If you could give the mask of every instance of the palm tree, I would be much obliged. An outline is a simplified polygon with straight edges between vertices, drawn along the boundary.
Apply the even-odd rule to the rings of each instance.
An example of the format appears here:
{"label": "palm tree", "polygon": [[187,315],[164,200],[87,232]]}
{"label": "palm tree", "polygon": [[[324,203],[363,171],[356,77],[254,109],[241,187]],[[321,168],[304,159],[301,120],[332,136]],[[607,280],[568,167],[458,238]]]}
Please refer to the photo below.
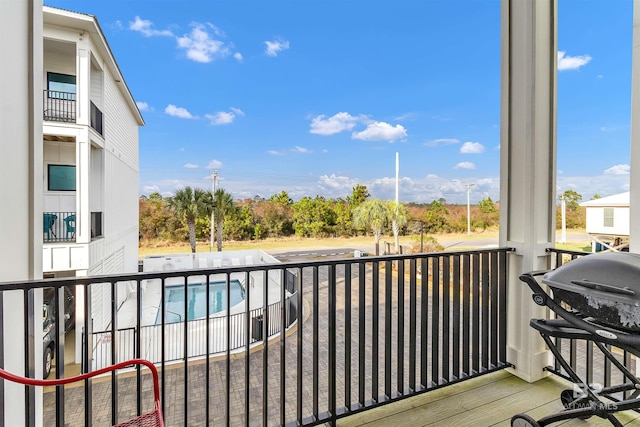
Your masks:
{"label": "palm tree", "polygon": [[196,253],[196,246],[195,223],[197,218],[204,216],[208,217],[211,212],[211,196],[209,192],[196,188],[186,187],[177,191],[175,195],[169,200],[169,205],[175,212],[178,216],[182,217],[188,228],[189,232],[189,240],[192,252]]}
{"label": "palm tree", "polygon": [[379,242],[382,235],[382,229],[395,216],[389,204],[379,199],[369,199],[360,204],[355,210],[353,216],[353,223],[356,228],[370,228],[374,235],[376,252],[376,255],[379,255]]}
{"label": "palm tree", "polygon": [[224,219],[230,215],[235,211],[236,207],[234,203],[232,195],[221,188],[216,190],[213,196],[213,210],[215,218],[217,221],[217,247],[218,251],[222,251],[222,236]]}
{"label": "palm tree", "polygon": [[400,227],[404,226],[407,222],[408,212],[405,206],[401,203],[396,204],[394,201],[389,201],[389,208],[392,212],[393,216],[392,221],[392,228],[394,235],[394,240],[395,252],[399,254],[399,235]]}

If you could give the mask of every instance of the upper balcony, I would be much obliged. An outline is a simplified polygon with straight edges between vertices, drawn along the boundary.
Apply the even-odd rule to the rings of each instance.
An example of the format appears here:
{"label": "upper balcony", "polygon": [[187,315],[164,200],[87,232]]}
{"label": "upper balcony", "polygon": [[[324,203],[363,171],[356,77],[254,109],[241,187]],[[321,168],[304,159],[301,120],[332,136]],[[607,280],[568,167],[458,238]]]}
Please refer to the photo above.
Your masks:
{"label": "upper balcony", "polygon": [[[100,135],[104,136],[104,118],[101,108],[104,98],[103,75],[104,73],[97,60],[90,54],[85,67],[78,44],[59,40],[45,39],[44,48],[45,88],[43,92],[43,121],[48,122],[55,122],[72,123],[88,125]],[[78,73],[82,75],[83,79],[78,77]]]}
{"label": "upper balcony", "polygon": [[[145,358],[159,365],[162,409],[168,425],[275,425],[474,425],[504,425],[514,414],[526,412],[537,418],[561,410],[560,391],[573,388],[556,362],[545,369],[557,375],[532,385],[504,371],[513,365],[507,362],[508,248],[474,251],[356,258],[280,264],[256,264],[237,262],[213,268],[202,258],[193,258],[197,269],[171,270],[180,266],[169,260],[160,272],[12,284],[2,288],[22,290],[26,307],[34,296],[28,290],[44,286],[76,288],[75,340],[64,334],[62,316],[55,323],[60,346],[53,346],[56,378],[73,371],[91,370],[133,358]],[[44,424],[85,425],[121,422],[147,410],[152,403],[149,376],[141,370],[87,381],[83,386],[44,392]],[[573,367],[595,383],[610,384],[619,380],[616,368],[596,356],[592,344],[582,340],[557,339],[560,350]],[[82,356],[80,365],[66,363],[67,347],[75,347]],[[628,352],[614,352],[620,363],[634,369],[634,360]],[[244,291],[240,300],[232,302],[233,287],[236,280]],[[566,255],[549,256],[550,268],[568,259]],[[191,291],[198,284],[205,284],[201,303]],[[190,312],[200,305],[205,318],[193,319]],[[58,293],[60,313],[66,313],[62,293]],[[634,420],[638,415],[624,413],[620,420]]]}

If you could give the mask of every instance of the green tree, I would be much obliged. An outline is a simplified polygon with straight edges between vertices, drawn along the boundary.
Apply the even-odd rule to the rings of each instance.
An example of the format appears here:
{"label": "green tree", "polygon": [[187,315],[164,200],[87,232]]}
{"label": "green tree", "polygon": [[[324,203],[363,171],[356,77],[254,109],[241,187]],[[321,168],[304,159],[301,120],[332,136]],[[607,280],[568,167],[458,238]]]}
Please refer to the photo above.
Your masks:
{"label": "green tree", "polygon": [[296,234],[303,237],[327,237],[334,233],[336,222],[336,214],[332,207],[333,200],[328,200],[322,196],[316,196],[315,198],[303,197],[297,202],[293,204],[293,226]]}
{"label": "green tree", "polygon": [[579,201],[582,200],[582,195],[573,190],[565,190],[559,197],[560,200],[565,200],[566,206],[568,210],[575,211],[579,210]]}
{"label": "green tree", "polygon": [[293,200],[291,199],[286,191],[281,191],[281,193],[275,194],[271,196],[268,200],[271,202],[276,203],[277,205],[285,207],[290,206],[293,204]]}
{"label": "green tree", "polygon": [[496,205],[495,204],[491,198],[492,197],[488,197],[484,199],[483,199],[478,203],[478,207],[481,212],[487,214],[493,213],[497,211]]}
{"label": "green tree", "polygon": [[596,200],[602,198],[602,196],[597,193],[595,194],[594,194],[590,200]]}
{"label": "green tree", "polygon": [[448,212],[445,206],[445,200],[442,198],[436,201],[435,200],[428,204],[425,225],[425,230],[429,233],[437,233],[445,231],[447,226],[447,216]]}
{"label": "green tree", "polygon": [[394,213],[390,208],[389,204],[377,198],[367,200],[355,209],[353,216],[353,223],[355,227],[367,229],[368,228],[373,232],[375,243],[376,255],[379,255],[379,242],[382,235],[383,228],[393,219]]}
{"label": "green tree", "polygon": [[223,226],[225,219],[235,213],[236,209],[232,195],[222,188],[218,188],[213,195],[213,205],[214,217],[217,222],[217,250],[222,251]]}
{"label": "green tree", "polygon": [[169,200],[169,205],[178,217],[182,218],[188,227],[190,244],[192,253],[196,253],[196,240],[195,225],[197,217],[210,216],[211,210],[211,194],[198,188],[194,189],[190,187],[186,187],[177,191],[175,195]]}
{"label": "green tree", "polygon": [[351,205],[352,209],[356,208],[370,197],[370,193],[365,185],[359,184],[352,188],[352,195],[347,197],[347,202]]}
{"label": "green tree", "polygon": [[152,193],[147,197],[141,196],[139,200],[139,233],[141,238],[148,239],[155,239],[159,238],[168,240],[174,238],[174,234],[176,226],[175,221],[175,216],[168,207],[167,202],[159,193]]}

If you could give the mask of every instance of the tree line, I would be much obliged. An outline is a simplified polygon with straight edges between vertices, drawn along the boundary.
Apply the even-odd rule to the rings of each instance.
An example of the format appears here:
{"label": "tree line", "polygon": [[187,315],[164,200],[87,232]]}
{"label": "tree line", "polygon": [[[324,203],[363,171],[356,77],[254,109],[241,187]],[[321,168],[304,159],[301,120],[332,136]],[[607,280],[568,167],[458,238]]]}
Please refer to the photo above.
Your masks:
{"label": "tree line", "polygon": [[[267,198],[259,197],[237,200],[222,187],[214,192],[189,187],[179,190],[171,197],[164,197],[158,193],[139,197],[140,239],[175,241],[189,241],[193,252],[197,241],[206,241],[210,238],[212,222],[218,250],[222,249],[223,240],[257,240],[293,236],[312,238],[331,237],[348,237],[365,234],[373,235],[377,246],[381,236],[387,234],[394,236],[394,244],[397,249],[399,235],[423,233],[427,235],[467,231],[467,206],[447,203],[445,199],[435,200],[429,203],[403,203],[387,202],[371,197],[366,186],[356,185],[350,194],[342,198],[304,197],[294,202],[287,192],[282,191]],[[471,207],[471,227],[473,231],[495,228],[499,225],[499,205],[488,197]],[[565,192],[567,208],[567,224],[569,228],[584,227],[584,209],[579,208],[580,195]]]}

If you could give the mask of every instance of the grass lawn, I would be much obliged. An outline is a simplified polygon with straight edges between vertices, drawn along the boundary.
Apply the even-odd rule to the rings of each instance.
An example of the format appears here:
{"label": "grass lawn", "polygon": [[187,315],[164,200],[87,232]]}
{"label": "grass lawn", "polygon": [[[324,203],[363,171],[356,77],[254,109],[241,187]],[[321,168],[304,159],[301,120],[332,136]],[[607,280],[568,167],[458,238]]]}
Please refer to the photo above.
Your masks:
{"label": "grass lawn", "polygon": [[[236,250],[260,249],[270,253],[274,253],[301,250],[312,250],[348,248],[355,249],[372,253],[376,250],[373,236],[362,236],[347,238],[302,238],[295,236],[294,237],[265,239],[258,241],[223,241],[223,251]],[[453,243],[457,244],[449,250],[463,250],[475,248],[488,242],[498,244],[498,229],[481,232],[476,232],[469,235],[465,233],[455,233],[428,235],[436,238],[444,247],[449,247]],[[148,255],[181,253],[190,252],[189,242],[175,242],[142,240],[139,246],[139,257],[143,258]],[[568,230],[569,234],[584,235],[584,241],[581,236],[577,241],[566,244],[555,244],[557,248],[580,251],[591,251],[589,241],[584,230]],[[407,246],[419,243],[419,235],[400,236],[400,245]],[[196,252],[210,252],[209,242],[197,242]],[[384,241],[393,244],[393,235],[384,235],[380,241],[380,251],[384,252]],[[217,250],[214,243],[213,251]],[[557,236],[561,235],[559,230]],[[470,242],[467,247],[466,242]]]}

